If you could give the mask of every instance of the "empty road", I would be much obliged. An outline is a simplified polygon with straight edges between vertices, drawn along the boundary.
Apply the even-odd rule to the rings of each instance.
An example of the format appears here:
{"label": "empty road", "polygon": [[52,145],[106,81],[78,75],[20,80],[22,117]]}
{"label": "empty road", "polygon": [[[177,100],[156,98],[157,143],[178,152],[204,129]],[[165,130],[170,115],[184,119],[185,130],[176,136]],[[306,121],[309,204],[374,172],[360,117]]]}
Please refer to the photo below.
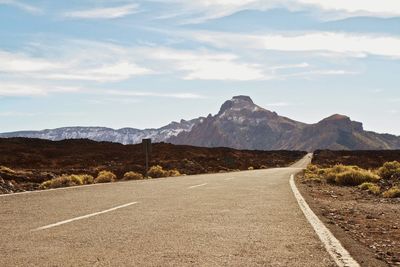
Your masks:
{"label": "empty road", "polygon": [[14,195],[0,197],[0,266],[269,266],[334,266],[333,262],[299,207],[289,184],[290,175],[296,173],[310,161],[308,157],[289,168],[282,168],[231,173],[204,175],[115,183]]}

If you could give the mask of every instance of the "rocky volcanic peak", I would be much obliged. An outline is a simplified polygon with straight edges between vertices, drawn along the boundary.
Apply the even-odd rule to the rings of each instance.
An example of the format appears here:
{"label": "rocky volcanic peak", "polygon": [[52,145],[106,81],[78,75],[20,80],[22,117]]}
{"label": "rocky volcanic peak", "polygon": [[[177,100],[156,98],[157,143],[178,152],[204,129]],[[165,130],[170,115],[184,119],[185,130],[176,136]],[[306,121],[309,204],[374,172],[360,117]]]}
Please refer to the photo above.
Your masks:
{"label": "rocky volcanic peak", "polygon": [[236,112],[242,113],[246,111],[247,112],[268,111],[264,109],[254,104],[254,103],[250,97],[246,96],[235,96],[237,97],[234,97],[230,100],[226,101],[221,107],[219,112],[217,116],[221,117],[225,116],[227,112],[231,113]]}
{"label": "rocky volcanic peak", "polygon": [[198,124],[193,127],[192,131],[179,134],[175,137],[171,138],[170,141],[177,144],[192,144],[200,146],[226,146],[235,148],[260,149],[271,149],[273,143],[277,141],[281,135],[296,128],[301,128],[303,124],[284,117],[282,117],[275,113],[262,108],[255,104],[249,96],[236,96],[224,103],[221,107],[217,115],[208,117],[203,123]]}
{"label": "rocky volcanic peak", "polygon": [[222,105],[218,114],[219,115],[223,114],[225,111],[230,110],[237,110],[248,109],[252,109],[255,105],[251,98],[247,96],[236,96],[229,100],[227,101]]}
{"label": "rocky volcanic peak", "polygon": [[277,127],[277,122],[282,123],[289,123],[287,124],[298,123],[283,117],[279,117],[277,113],[269,111],[255,104],[250,97],[246,96],[235,96],[230,100],[226,101],[221,107],[219,112],[215,118],[222,122],[228,122],[238,124],[245,126],[249,126],[251,125],[256,126],[262,124],[269,124],[270,127]]}

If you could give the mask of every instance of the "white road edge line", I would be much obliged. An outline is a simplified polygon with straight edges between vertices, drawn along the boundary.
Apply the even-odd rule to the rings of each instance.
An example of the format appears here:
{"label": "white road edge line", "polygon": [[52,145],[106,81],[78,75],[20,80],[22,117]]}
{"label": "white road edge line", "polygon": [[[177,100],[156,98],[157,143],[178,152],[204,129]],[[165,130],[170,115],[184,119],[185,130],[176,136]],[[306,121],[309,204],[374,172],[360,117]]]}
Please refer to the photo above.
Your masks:
{"label": "white road edge line", "polygon": [[117,210],[118,209],[124,208],[135,204],[138,204],[138,202],[132,202],[112,208],[98,212],[85,215],[62,221],[52,224],[44,226],[31,230],[32,231],[37,231],[44,230],[55,227],[65,224],[75,221],[88,218],[102,214]]}
{"label": "white road edge line", "polygon": [[296,199],[302,211],[307,219],[311,225],[328,252],[334,260],[339,267],[359,267],[360,265],[354,260],[350,254],[334,236],[329,230],[316,215],[311,209],[297,188],[294,181],[294,175],[292,174],[290,178],[290,185]]}
{"label": "white road edge line", "polygon": [[188,187],[188,189],[190,189],[203,186],[207,185],[207,183],[203,183],[203,184],[196,185]]}

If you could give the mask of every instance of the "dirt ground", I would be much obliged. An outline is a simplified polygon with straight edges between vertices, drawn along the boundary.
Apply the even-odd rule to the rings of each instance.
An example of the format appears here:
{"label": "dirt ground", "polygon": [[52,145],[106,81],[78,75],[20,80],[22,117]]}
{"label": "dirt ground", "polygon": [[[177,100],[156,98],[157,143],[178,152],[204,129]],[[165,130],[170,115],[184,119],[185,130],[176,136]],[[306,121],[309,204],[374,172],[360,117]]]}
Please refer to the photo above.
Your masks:
{"label": "dirt ground", "polygon": [[305,180],[303,175],[298,175],[297,180],[297,184],[300,190],[313,210],[324,222],[362,266],[400,266],[400,199],[384,199],[378,196],[372,195],[355,187],[347,187],[332,185],[322,182],[318,182]]}
{"label": "dirt ground", "polygon": [[[122,178],[125,172],[132,171],[144,174],[145,159],[142,144],[134,145],[125,145],[114,143],[85,140],[67,140],[55,142],[46,140],[21,138],[12,138],[8,139],[0,139],[0,166],[4,166],[18,171],[16,173],[0,172],[0,192],[6,193],[37,189],[40,183],[62,174],[89,174],[95,176],[102,170],[108,170],[114,172],[118,178]],[[153,144],[150,165],[161,165],[165,170],[177,169],[180,173],[189,175],[196,174],[224,172],[239,170],[247,170],[250,166],[255,169],[287,166],[301,159],[307,153],[298,151],[258,151],[238,150],[227,148],[206,148],[159,143]]]}

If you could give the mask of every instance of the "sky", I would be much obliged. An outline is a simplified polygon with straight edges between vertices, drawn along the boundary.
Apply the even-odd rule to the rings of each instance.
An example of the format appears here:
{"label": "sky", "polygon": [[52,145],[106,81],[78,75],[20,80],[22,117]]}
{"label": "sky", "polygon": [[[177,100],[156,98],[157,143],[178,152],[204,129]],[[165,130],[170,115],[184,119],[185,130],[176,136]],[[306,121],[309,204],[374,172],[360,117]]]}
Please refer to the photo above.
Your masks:
{"label": "sky", "polygon": [[217,113],[222,103],[236,95],[249,95],[256,104],[290,118],[307,123],[315,123],[333,114],[345,114],[354,120],[363,122],[365,129],[383,133],[400,134],[400,2],[396,0],[239,0],[76,0],[62,1],[40,0],[0,0],[0,132],[23,130],[36,130],[69,126],[102,126],[114,128],[156,128],[181,119],[190,119]]}

